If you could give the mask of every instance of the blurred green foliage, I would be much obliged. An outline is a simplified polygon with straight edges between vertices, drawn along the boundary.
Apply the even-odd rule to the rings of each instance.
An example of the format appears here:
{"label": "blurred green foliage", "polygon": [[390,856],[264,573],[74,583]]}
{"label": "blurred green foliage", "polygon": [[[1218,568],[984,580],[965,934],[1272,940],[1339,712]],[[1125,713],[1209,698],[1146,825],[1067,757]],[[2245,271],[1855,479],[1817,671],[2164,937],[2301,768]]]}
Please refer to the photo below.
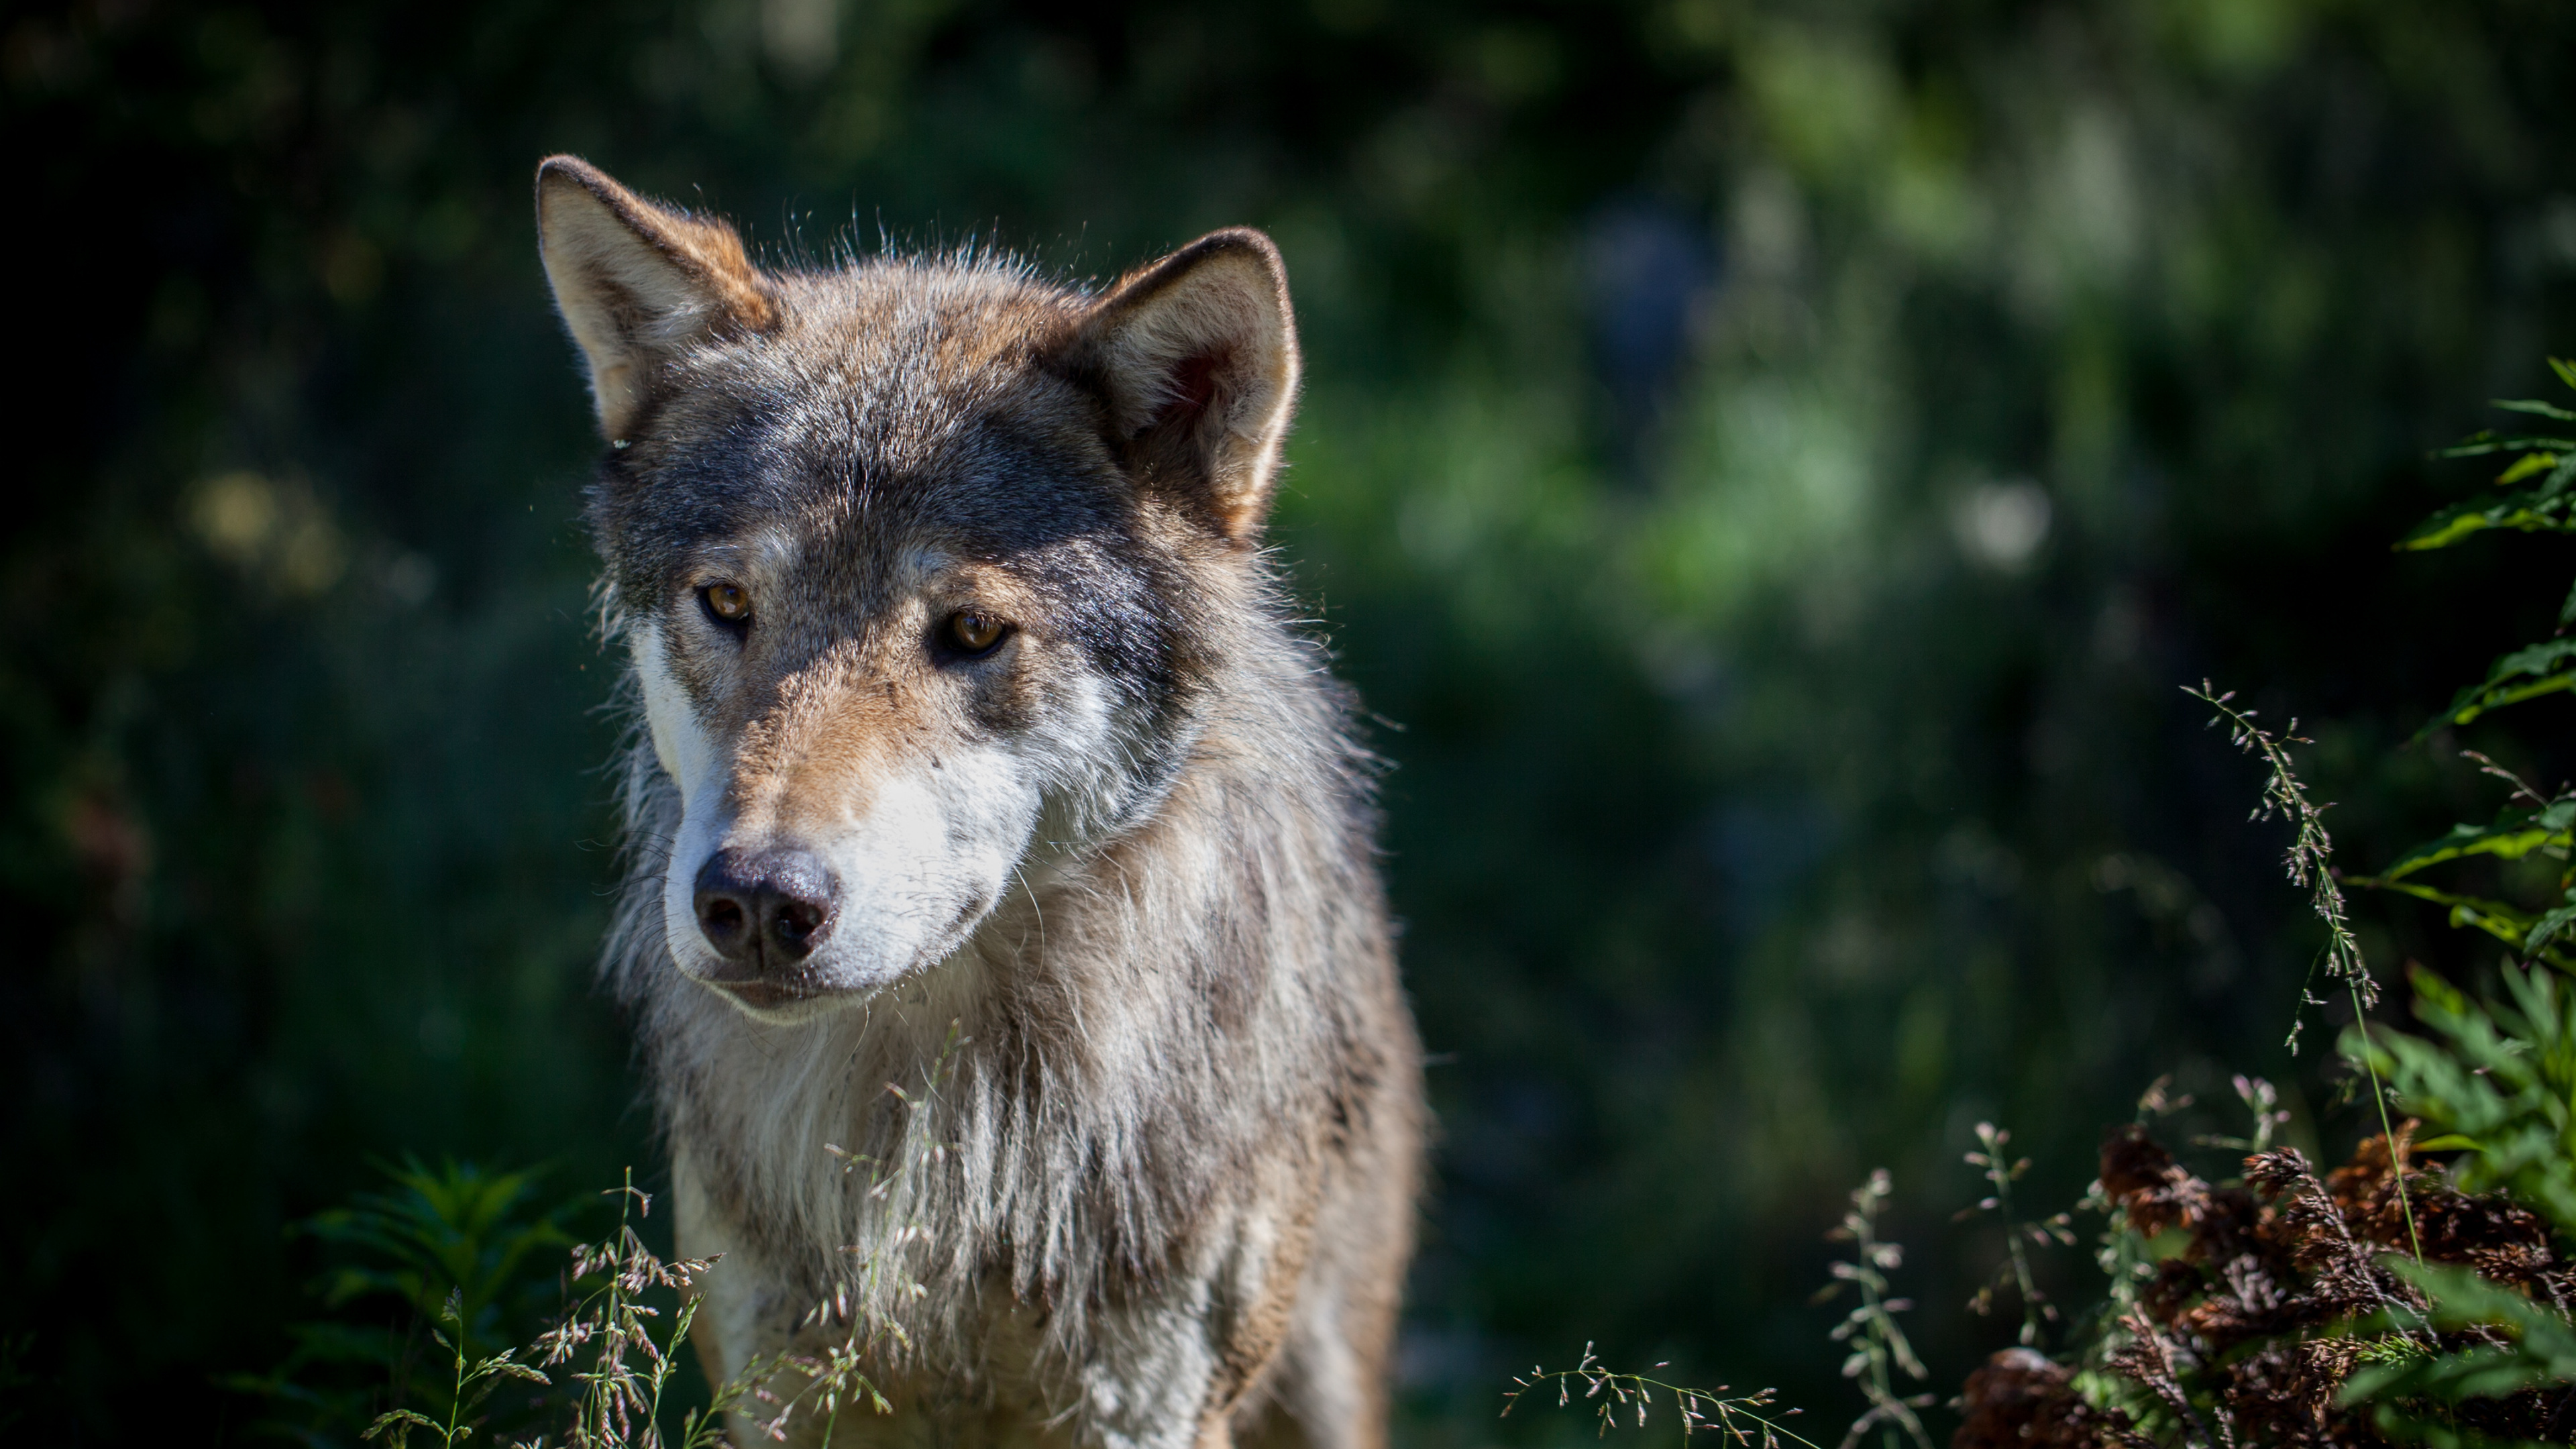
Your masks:
{"label": "blurred green foliage", "polygon": [[[574,1245],[563,1221],[596,1199],[589,1195],[547,1208],[536,1202],[536,1173],[500,1172],[447,1160],[436,1168],[410,1158],[382,1170],[389,1185],[365,1191],[296,1225],[327,1254],[326,1271],[312,1286],[313,1298],[335,1316],[288,1323],[289,1351],[267,1372],[229,1374],[222,1382],[260,1405],[254,1437],[280,1437],[311,1445],[352,1444],[389,1408],[416,1407],[443,1422],[456,1403],[445,1360],[456,1356],[479,1360],[528,1345],[558,1315],[568,1287],[566,1251]],[[485,1407],[484,1432],[528,1426],[529,1405],[513,1400]]]}
{"label": "blurred green foliage", "polygon": [[388,1171],[393,1189],[356,1193],[348,1203],[312,1216],[301,1229],[330,1246],[350,1250],[329,1275],[321,1295],[325,1305],[337,1308],[363,1296],[392,1293],[423,1318],[434,1318],[454,1294],[459,1336],[471,1354],[525,1343],[555,1302],[523,1302],[532,1284],[556,1276],[533,1260],[558,1255],[573,1243],[558,1221],[566,1209],[538,1212],[533,1205],[534,1173],[499,1172],[450,1161],[433,1170],[414,1159]]}
{"label": "blurred green foliage", "polygon": [[[2032,1159],[2025,1211],[2077,1196],[2096,1136],[2158,1072],[2303,1081],[2278,1048],[2315,936],[2243,811],[2250,776],[2176,689],[2202,677],[2270,681],[2265,711],[2337,719],[2307,762],[2349,860],[2381,860],[2492,803],[2460,743],[2542,780],[2564,772],[2565,697],[2535,700],[2519,746],[2471,719],[2380,765],[2481,661],[2457,657],[2458,601],[2476,598],[2502,640],[2545,636],[2561,601],[2501,538],[2482,559],[2387,549],[2430,500],[2484,486],[2423,461],[2576,332],[2576,13],[2550,0],[1838,0],[1033,6],[997,0],[495,0],[450,7],[40,0],[0,19],[0,105],[23,179],[23,364],[0,618],[0,879],[14,925],[0,1323],[69,1443],[157,1435],[136,1404],[222,1426],[251,1413],[210,1376],[277,1363],[317,1246],[282,1227],[366,1184],[371,1154],[553,1162],[555,1183],[603,1185],[652,1156],[620,1029],[587,983],[611,866],[609,676],[586,622],[586,405],[535,264],[525,187],[540,154],[576,149],[643,189],[730,212],[774,258],[982,238],[1073,276],[1106,275],[1225,222],[1269,227],[1290,259],[1312,377],[1275,537],[1383,727],[1389,862],[1445,1136],[1403,1363],[1415,1443],[1568,1432],[1561,1420],[1491,1422],[1503,1370],[1580,1344],[1834,1403],[1819,1231],[1870,1166],[1894,1168],[1923,1354],[1941,1383],[2013,1331],[1960,1310],[2005,1254],[1999,1227],[1944,1231],[1977,1121],[2007,1121]],[[2477,967],[2437,907],[2395,900],[2360,923],[2371,960]],[[2447,865],[2479,899],[2548,902],[2555,874],[2488,854]],[[2294,1135],[2345,1132],[2293,1087]]]}

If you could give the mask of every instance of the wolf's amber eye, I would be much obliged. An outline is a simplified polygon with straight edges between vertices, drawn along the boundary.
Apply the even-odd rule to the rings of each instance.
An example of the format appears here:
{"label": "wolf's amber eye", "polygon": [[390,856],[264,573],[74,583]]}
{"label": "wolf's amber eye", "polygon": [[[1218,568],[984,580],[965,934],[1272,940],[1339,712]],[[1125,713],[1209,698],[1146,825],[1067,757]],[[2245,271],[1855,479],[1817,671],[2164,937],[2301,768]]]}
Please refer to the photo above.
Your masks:
{"label": "wolf's amber eye", "polygon": [[728,582],[719,582],[702,589],[702,597],[709,612],[724,623],[737,624],[747,622],[751,616],[752,608],[750,596],[741,586]]}
{"label": "wolf's amber eye", "polygon": [[948,640],[953,646],[967,654],[982,654],[995,647],[1007,631],[1007,626],[1001,621],[989,615],[970,610],[952,614],[947,625]]}

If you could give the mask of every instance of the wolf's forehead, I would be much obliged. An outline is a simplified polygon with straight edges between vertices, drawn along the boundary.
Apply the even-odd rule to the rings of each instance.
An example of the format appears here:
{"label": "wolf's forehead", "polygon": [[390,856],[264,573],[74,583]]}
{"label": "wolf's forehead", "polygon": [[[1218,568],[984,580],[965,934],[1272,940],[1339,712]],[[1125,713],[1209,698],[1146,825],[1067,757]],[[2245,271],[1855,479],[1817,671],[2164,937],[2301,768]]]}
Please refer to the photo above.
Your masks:
{"label": "wolf's forehead", "polygon": [[960,269],[877,262],[805,281],[791,290],[786,326],[764,353],[777,380],[805,390],[837,393],[857,402],[901,406],[988,396],[1024,377],[1034,356],[1072,316],[1073,295],[997,269]]}
{"label": "wolf's forehead", "polygon": [[[659,514],[661,540],[692,554],[721,539],[749,549],[760,535],[791,539],[798,564],[832,559],[839,573],[875,554],[877,575],[898,572],[888,552],[929,547],[972,557],[999,558],[1117,527],[1122,510],[1092,409],[1071,385],[1040,361],[1070,314],[1071,298],[1017,278],[881,263],[838,274],[789,278],[788,322],[777,333],[700,355],[667,428]],[[761,562],[796,567],[774,553]]]}
{"label": "wolf's forehead", "polygon": [[882,263],[800,280],[791,292],[786,326],[743,350],[723,384],[756,419],[778,457],[812,465],[847,461],[860,478],[945,473],[973,464],[996,420],[1013,431],[1062,408],[1061,390],[1037,360],[1068,317],[1067,296],[1011,275]]}

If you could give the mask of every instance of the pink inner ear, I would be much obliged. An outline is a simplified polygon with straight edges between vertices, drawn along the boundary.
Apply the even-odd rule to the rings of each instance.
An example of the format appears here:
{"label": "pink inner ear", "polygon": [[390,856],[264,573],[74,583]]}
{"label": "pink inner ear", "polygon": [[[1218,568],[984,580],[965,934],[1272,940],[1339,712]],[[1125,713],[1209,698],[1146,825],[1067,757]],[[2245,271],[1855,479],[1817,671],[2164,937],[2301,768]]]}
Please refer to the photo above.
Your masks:
{"label": "pink inner ear", "polygon": [[1193,421],[1205,413],[1215,398],[1220,374],[1231,362],[1231,351],[1220,350],[1190,355],[1175,365],[1171,372],[1169,400],[1156,421],[1157,425]]}

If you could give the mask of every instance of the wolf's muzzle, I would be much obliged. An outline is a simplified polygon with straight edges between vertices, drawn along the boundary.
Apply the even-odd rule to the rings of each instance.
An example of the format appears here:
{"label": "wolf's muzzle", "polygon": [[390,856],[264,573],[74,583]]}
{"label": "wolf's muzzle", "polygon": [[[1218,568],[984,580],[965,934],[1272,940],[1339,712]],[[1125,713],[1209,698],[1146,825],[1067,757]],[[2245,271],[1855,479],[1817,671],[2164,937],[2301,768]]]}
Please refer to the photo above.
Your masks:
{"label": "wolf's muzzle", "polygon": [[801,847],[782,846],[756,851],[727,847],[711,855],[696,877],[694,901],[699,930],[717,954],[742,974],[729,980],[775,975],[795,965],[819,946],[833,924],[836,891],[829,871],[818,857]]}

